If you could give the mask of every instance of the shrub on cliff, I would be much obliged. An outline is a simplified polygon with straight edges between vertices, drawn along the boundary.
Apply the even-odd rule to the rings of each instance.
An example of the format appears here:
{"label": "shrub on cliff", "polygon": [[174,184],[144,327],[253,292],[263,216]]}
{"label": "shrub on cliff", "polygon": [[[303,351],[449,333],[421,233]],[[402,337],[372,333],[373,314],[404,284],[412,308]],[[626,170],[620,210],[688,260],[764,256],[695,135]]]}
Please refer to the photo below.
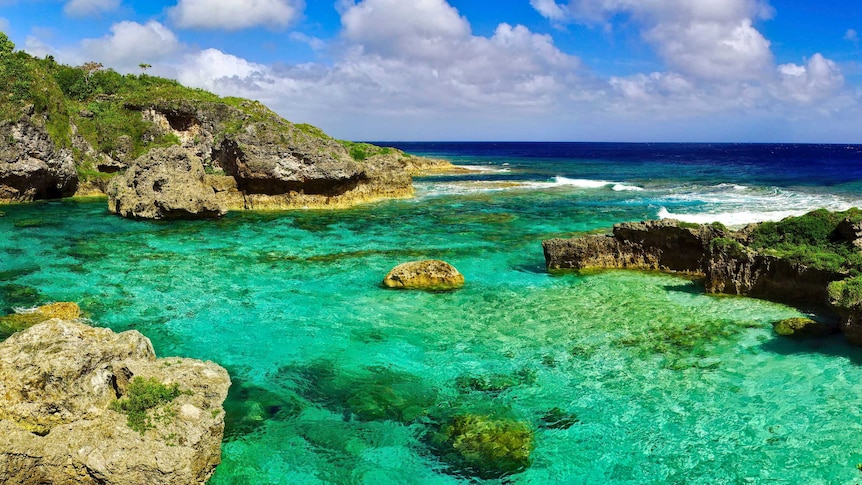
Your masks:
{"label": "shrub on cliff", "polygon": [[790,217],[778,222],[765,222],[758,225],[751,234],[751,247],[756,250],[790,259],[800,264],[824,270],[855,275],[862,272],[862,253],[849,241],[843,240],[836,234],[839,224],[846,219],[856,222],[862,221],[862,209],[852,209],[842,212],[829,212],[823,208],[798,217]]}
{"label": "shrub on cliff", "polygon": [[847,309],[858,309],[862,308],[862,276],[856,276],[856,277],[834,282],[829,285],[828,290],[830,301],[835,305]]}
{"label": "shrub on cliff", "polygon": [[142,434],[153,427],[151,416],[147,413],[150,410],[172,401],[184,393],[179,388],[178,384],[167,385],[154,378],[145,379],[140,377],[134,377],[131,381],[126,395],[123,399],[113,402],[110,406],[112,410],[126,414],[128,427]]}

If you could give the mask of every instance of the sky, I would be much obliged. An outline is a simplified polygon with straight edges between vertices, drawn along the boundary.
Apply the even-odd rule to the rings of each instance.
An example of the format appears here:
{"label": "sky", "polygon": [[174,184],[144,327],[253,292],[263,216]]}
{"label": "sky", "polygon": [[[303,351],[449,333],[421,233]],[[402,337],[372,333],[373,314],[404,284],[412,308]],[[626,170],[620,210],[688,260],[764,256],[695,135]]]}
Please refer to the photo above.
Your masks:
{"label": "sky", "polygon": [[862,143],[862,2],[855,0],[257,0],[0,0],[0,27],[21,50],[77,66],[93,60],[122,73],[141,73],[140,63],[153,65],[147,72],[220,94],[258,99],[291,121],[314,124],[337,138],[356,140],[424,140],[771,142]]}

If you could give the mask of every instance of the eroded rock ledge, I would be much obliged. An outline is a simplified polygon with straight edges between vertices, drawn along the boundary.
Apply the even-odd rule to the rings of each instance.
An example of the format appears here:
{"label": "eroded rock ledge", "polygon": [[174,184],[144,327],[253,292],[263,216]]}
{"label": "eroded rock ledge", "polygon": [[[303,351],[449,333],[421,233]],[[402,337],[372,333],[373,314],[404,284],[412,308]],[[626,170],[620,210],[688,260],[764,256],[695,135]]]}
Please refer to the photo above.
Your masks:
{"label": "eroded rock ledge", "polygon": [[[839,254],[848,254],[853,259],[859,248],[859,212],[854,210],[846,213],[815,212],[797,219],[762,227],[754,224],[736,232],[719,225],[691,225],[672,220],[638,222],[617,224],[610,235],[590,235],[568,239],[551,239],[543,242],[546,263],[549,270],[626,269],[656,270],[702,277],[706,292],[748,296],[798,306],[817,306],[832,311],[840,317],[842,331],[852,343],[862,345],[862,297],[855,292],[859,270],[852,261],[836,262]],[[813,251],[817,242],[807,233],[808,229],[821,235],[824,244],[839,252],[823,252],[829,257],[813,255],[809,261],[799,254]],[[761,233],[776,234],[783,251],[762,247],[757,244]],[[799,244],[799,249],[786,249],[795,236],[791,232],[781,233],[787,228],[800,228],[800,239],[810,238],[810,244]],[[837,224],[828,221],[839,220]]]}
{"label": "eroded rock ledge", "polygon": [[[222,407],[230,382],[227,372],[213,363],[179,358],[157,359],[149,340],[135,330],[117,334],[108,329],[90,327],[79,321],[53,319],[13,335],[0,344],[0,483],[15,484],[197,484],[206,482],[220,461],[220,449],[224,428],[224,411]],[[145,378],[167,384],[176,384],[181,392],[174,400],[153,411],[152,427],[135,431],[127,423],[127,416],[112,409],[111,404],[129,393],[130,383],[137,378]]]}

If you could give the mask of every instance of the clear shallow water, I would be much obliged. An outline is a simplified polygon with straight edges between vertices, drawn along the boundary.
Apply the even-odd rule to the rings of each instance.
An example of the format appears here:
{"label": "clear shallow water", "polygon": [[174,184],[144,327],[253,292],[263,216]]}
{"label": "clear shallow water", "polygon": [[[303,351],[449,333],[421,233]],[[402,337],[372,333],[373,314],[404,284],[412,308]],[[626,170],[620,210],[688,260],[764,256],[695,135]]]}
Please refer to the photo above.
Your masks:
{"label": "clear shallow water", "polygon": [[[526,422],[536,435],[532,467],[502,480],[514,483],[824,483],[858,483],[862,426],[862,352],[837,338],[802,344],[774,338],[770,322],[800,314],[795,309],[753,299],[705,296],[694,282],[665,275],[629,272],[550,275],[543,270],[541,239],[609,227],[614,222],[654,217],[661,208],[703,215],[704,208],[733,213],[734,203],[772,210],[768,202],[710,199],[714,187],[743,180],[711,180],[690,189],[688,205],[666,206],[654,202],[660,189],[677,198],[685,181],[664,169],[634,169],[625,161],[605,161],[607,174],[582,171],[576,158],[550,163],[498,153],[489,159],[464,154],[463,161],[493,169],[476,176],[419,180],[416,200],[386,202],[348,211],[231,215],[218,222],[155,223],[127,221],[107,214],[103,202],[59,202],[0,208],[0,307],[75,300],[99,323],[117,330],[137,329],[152,339],[159,356],[179,355],[212,360],[228,368],[234,380],[222,463],[211,483],[311,483],[424,484],[495,483],[439,458],[428,438],[443,419],[458,413],[487,414]],[[400,262],[428,257],[447,259],[465,274],[468,284],[458,292],[433,294],[382,290],[378,284],[388,270]],[[814,184],[797,180],[746,183],[749,191],[792,193],[812,204],[852,202],[852,177],[838,184]],[[555,409],[569,419],[566,425],[548,426],[547,417]],[[560,183],[558,177],[614,184]],[[645,190],[613,190],[618,184],[641,187]],[[488,187],[503,178],[517,186]]]}

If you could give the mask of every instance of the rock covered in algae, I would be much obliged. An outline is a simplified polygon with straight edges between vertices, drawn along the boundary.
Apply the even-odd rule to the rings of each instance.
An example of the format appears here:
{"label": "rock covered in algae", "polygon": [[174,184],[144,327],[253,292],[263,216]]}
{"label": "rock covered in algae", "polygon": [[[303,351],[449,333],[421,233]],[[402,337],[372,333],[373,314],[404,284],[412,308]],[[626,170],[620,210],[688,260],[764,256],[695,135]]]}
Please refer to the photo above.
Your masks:
{"label": "rock covered in algae", "polygon": [[81,311],[79,307],[76,303],[68,302],[59,302],[38,307],[32,309],[20,310],[13,314],[6,316],[0,317],[0,334],[4,333],[9,334],[29,328],[37,324],[56,318],[64,320],[75,320],[81,317]]}
{"label": "rock covered in algae", "polygon": [[164,148],[155,148],[134,161],[125,174],[115,177],[108,190],[108,199],[109,210],[124,217],[139,219],[195,219],[216,218],[225,214],[226,210],[219,204],[213,188],[205,182],[205,172],[201,159],[185,149],[175,146]]}
{"label": "rock covered in algae", "polygon": [[773,323],[773,329],[776,334],[780,336],[797,338],[804,337],[816,337],[828,335],[839,331],[836,326],[823,323],[807,318],[790,318]]}
{"label": "rock covered in algae", "polygon": [[509,419],[496,419],[489,416],[476,414],[463,414],[456,416],[443,426],[433,439],[435,447],[441,454],[443,459],[455,467],[460,468],[469,474],[485,479],[494,479],[521,472],[530,466],[534,435],[528,424]]}
{"label": "rock covered in algae", "polygon": [[390,288],[417,289],[425,290],[442,291],[456,289],[462,287],[464,283],[464,277],[457,269],[447,262],[436,260],[426,260],[404,263],[399,265],[392,269],[383,280],[383,286]]}
{"label": "rock covered in algae", "polygon": [[[108,329],[90,327],[79,322],[53,319],[13,335],[0,344],[0,484],[120,484],[127,485],[160,483],[183,484],[205,483],[220,461],[224,414],[222,407],[230,382],[227,372],[213,363],[187,359],[156,359],[150,340],[134,330],[116,334]],[[150,411],[153,427],[142,432],[132,430],[124,415],[111,409],[111,404],[131,393],[130,383],[135,376],[169,385],[177,384],[182,392],[172,401]]]}

